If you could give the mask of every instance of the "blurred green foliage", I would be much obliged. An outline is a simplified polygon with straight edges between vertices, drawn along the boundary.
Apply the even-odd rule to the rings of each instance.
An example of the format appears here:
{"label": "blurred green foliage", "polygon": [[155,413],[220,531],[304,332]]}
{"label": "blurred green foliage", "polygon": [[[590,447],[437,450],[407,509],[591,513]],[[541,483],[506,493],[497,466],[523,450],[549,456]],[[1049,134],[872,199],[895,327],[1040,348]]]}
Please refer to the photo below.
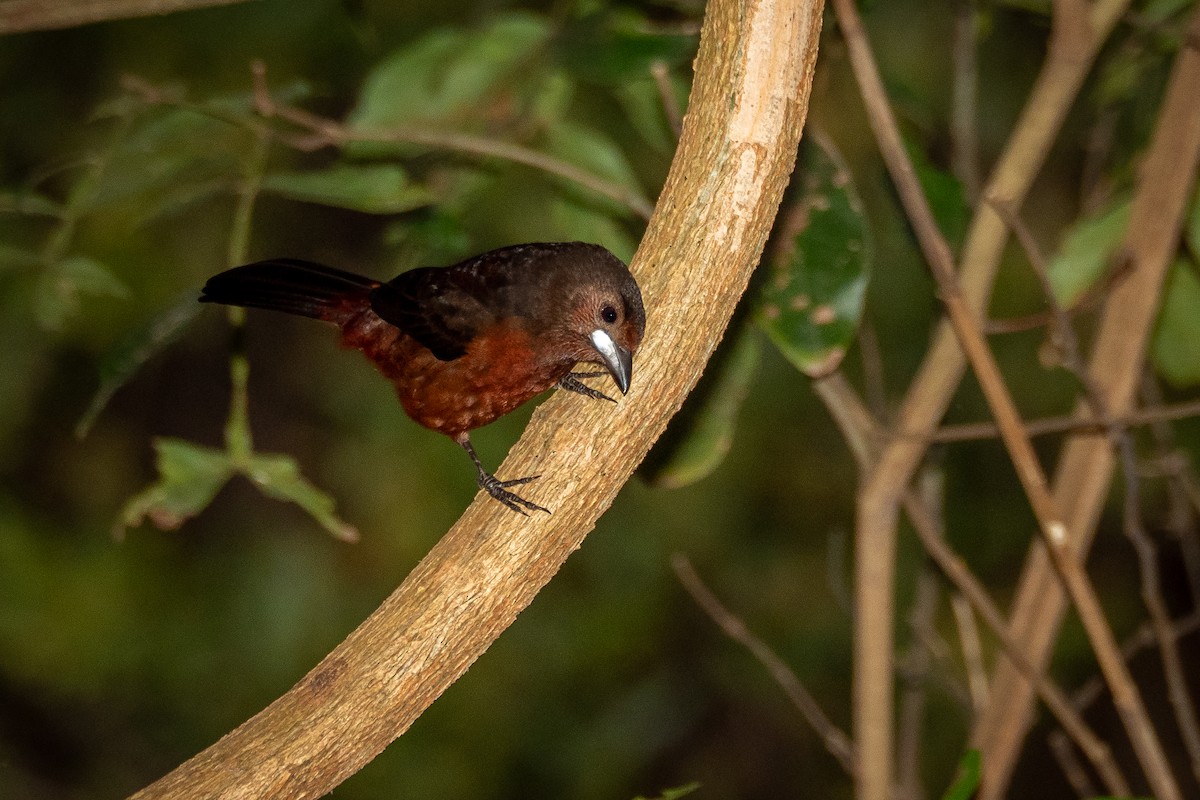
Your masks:
{"label": "blurred green foliage", "polygon": [[[315,322],[250,313],[243,334],[249,396],[229,363],[228,322],[192,301],[204,279],[238,258],[296,255],[382,276],[519,241],[577,239],[601,242],[628,260],[642,231],[637,199],[654,198],[670,164],[675,105],[685,105],[702,8],[693,2],[264,2],[0,38],[0,475],[0,798],[116,797],[149,782],[228,731],[293,684],[397,585],[476,492],[471,470],[458,448],[407,421],[386,384]],[[835,28],[828,23],[810,118],[827,151],[808,150],[781,219],[806,222],[783,230],[740,318],[764,326],[778,350],[742,321],[651,465],[657,487],[631,482],[583,548],[495,646],[390,749],[335,793],[334,797],[679,797],[698,781],[695,797],[850,796],[849,782],[754,661],[731,646],[672,580],[666,556],[686,550],[717,593],[783,656],[841,726],[848,723],[851,613],[845,557],[857,481],[851,458],[800,373],[840,364],[856,380],[867,374],[854,335],[866,323],[882,348],[882,402],[899,399],[940,308],[873,146]],[[1112,273],[1130,182],[1191,4],[1150,2],[1126,21],[1098,69],[1024,214],[1049,253],[1061,302],[1069,304]],[[926,191],[953,242],[963,237],[970,205],[948,159],[951,3],[869,4],[867,22]],[[987,443],[946,449],[948,536],[999,595],[1010,589],[1030,536],[1031,518],[999,445]],[[978,4],[979,147],[990,163],[1012,126],[1045,44],[1047,3]],[[1194,203],[1153,354],[1177,393],[1196,389],[1200,206]],[[955,664],[941,664],[931,686],[923,768],[932,795],[953,782],[968,716],[951,687],[962,681]],[[1044,335],[1032,330],[995,341],[1022,407],[1030,417],[1069,410],[1076,387],[1032,357]],[[993,305],[998,315],[1044,308],[1028,269],[1014,251]],[[270,103],[332,121],[337,136],[264,111],[250,74],[252,60],[264,61]],[[474,436],[485,463],[496,464],[527,418],[527,408]],[[1023,797],[1059,797],[1066,790],[1059,774],[1035,758],[1016,784]],[[1104,578],[1127,568],[1128,556],[1107,520],[1093,562]],[[907,608],[921,553],[904,541],[900,608]],[[982,418],[984,404],[969,383],[950,412],[954,421]],[[1060,651],[1061,670],[1073,676],[1092,668],[1083,646]],[[1107,593],[1117,619],[1138,619],[1136,592]],[[362,535],[354,546],[322,534],[349,526]],[[1081,146],[1098,128],[1109,136],[1107,152]],[[1186,421],[1177,432],[1195,454],[1198,425]]]}

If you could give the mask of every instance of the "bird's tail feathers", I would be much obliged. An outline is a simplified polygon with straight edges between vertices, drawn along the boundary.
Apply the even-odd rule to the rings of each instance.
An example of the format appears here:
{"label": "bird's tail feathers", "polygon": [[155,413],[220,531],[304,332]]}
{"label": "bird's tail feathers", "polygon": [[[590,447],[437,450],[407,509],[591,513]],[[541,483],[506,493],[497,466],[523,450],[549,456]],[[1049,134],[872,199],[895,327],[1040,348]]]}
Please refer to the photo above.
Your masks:
{"label": "bird's tail feathers", "polygon": [[339,323],[366,306],[368,293],[380,283],[362,276],[314,263],[295,259],[275,259],[233,268],[210,278],[203,289],[200,301],[273,310]]}

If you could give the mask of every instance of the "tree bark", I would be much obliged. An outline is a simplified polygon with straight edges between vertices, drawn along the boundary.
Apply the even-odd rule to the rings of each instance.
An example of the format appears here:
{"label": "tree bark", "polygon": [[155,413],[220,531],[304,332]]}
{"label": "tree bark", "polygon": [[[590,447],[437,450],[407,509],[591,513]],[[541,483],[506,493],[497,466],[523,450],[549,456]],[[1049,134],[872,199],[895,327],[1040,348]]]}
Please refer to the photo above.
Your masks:
{"label": "tree bark", "polygon": [[246,0],[0,0],[0,34],[68,28],[105,21],[159,15],[200,8],[238,3]]}

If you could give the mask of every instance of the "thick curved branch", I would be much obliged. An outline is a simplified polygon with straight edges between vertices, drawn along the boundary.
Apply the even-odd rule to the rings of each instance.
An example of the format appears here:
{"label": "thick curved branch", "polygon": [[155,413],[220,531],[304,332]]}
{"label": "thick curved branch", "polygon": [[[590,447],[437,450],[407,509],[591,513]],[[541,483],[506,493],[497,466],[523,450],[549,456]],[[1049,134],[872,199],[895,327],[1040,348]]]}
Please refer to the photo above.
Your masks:
{"label": "thick curved branch", "polygon": [[186,10],[244,2],[244,0],[0,0],[0,34],[15,33],[38,30],[70,28],[105,21],[167,14]]}
{"label": "thick curved branch", "polygon": [[316,797],[324,794],[384,750],[490,645],[578,547],[696,383],[758,261],[793,165],[811,84],[822,12],[821,0],[711,0],[705,19],[691,101],[673,166],[633,265],[647,301],[648,325],[631,391],[616,408],[562,392],[544,403],[500,470],[501,475],[542,473],[529,498],[552,508],[554,514],[520,518],[489,499],[478,499],[382,606],[289,692],[246,723],[135,797]]}

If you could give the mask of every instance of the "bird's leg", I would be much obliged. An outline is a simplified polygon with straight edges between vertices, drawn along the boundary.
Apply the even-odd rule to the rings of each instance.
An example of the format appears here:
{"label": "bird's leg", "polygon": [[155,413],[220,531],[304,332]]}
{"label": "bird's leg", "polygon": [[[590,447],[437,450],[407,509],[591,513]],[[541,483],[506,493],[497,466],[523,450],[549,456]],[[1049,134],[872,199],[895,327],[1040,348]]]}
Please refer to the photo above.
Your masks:
{"label": "bird's leg", "polygon": [[525,509],[550,513],[549,509],[524,499],[512,492],[508,491],[508,487],[523,485],[537,479],[537,475],[506,481],[501,481],[485,470],[473,447],[470,442],[468,434],[463,433],[455,437],[455,441],[464,448],[476,467],[478,486],[507,507],[523,515],[529,516]]}
{"label": "bird's leg", "polygon": [[616,403],[614,399],[607,395],[582,383],[579,379],[603,376],[609,374],[603,371],[594,372],[575,372],[569,373],[559,380],[557,384],[560,388],[587,396],[594,399],[605,400]]}

